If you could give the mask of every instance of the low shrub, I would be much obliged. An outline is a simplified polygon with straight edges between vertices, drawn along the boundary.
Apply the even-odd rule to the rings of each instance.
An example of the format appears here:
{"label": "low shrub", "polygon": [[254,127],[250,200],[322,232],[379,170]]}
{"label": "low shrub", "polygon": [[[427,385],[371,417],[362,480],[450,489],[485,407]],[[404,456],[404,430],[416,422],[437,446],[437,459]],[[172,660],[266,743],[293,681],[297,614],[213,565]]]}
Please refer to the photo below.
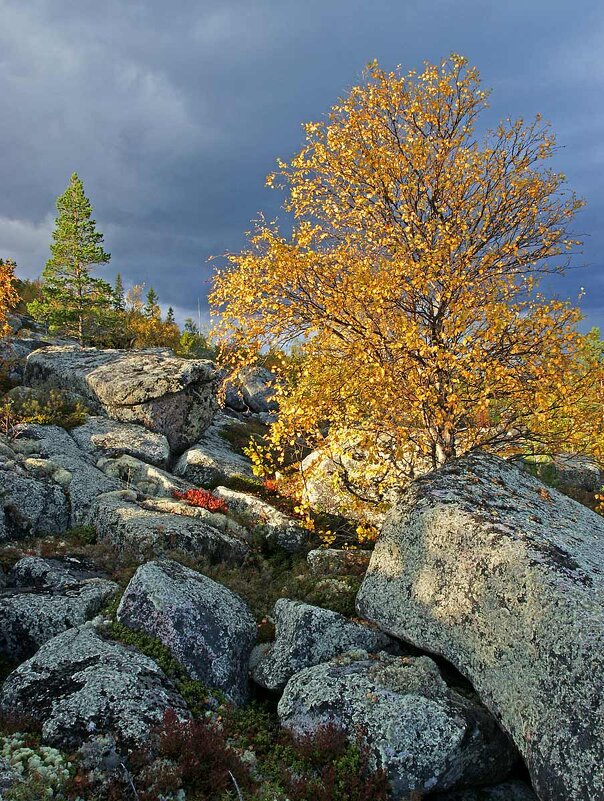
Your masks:
{"label": "low shrub", "polygon": [[205,509],[211,512],[218,512],[223,514],[227,514],[228,510],[227,504],[222,499],[218,498],[208,491],[203,489],[190,489],[183,492],[174,489],[172,494],[175,499],[185,501],[188,505]]}
{"label": "low shrub", "polygon": [[38,390],[35,394],[18,397],[5,396],[0,404],[0,428],[2,433],[10,435],[14,427],[20,424],[56,425],[68,430],[76,427],[84,423],[89,411],[81,402],[72,400],[59,390],[53,389],[47,392]]}

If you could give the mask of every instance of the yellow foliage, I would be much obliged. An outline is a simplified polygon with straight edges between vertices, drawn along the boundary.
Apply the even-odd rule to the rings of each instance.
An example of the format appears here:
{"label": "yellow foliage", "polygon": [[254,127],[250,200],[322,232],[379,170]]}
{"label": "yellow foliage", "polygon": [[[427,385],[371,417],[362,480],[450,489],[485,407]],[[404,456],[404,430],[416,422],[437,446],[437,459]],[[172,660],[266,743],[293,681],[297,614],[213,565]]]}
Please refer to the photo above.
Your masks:
{"label": "yellow foliage", "polygon": [[19,299],[15,286],[15,263],[9,259],[6,260],[0,259],[0,336],[4,336],[9,332],[9,328],[7,324],[7,316],[10,310],[18,303]]}
{"label": "yellow foliage", "polygon": [[370,461],[384,460],[384,439],[391,462],[405,465],[409,476],[426,463],[434,467],[478,447],[503,454],[529,448],[537,452],[576,451],[603,455],[603,432],[602,368],[576,328],[581,313],[567,303],[546,299],[537,291],[541,274],[561,271],[577,241],[568,236],[568,225],[583,202],[562,189],[564,178],[544,166],[554,149],[554,136],[538,116],[533,122],[507,119],[480,141],[474,132],[475,121],[487,102],[476,70],[457,54],[438,65],[427,64],[422,73],[385,72],[372,63],[364,81],[333,107],[327,121],[305,125],[306,143],[290,163],[281,162],[267,184],[288,189],[286,208],[294,220],[291,236],[260,218],[244,252],[228,256],[227,266],[218,271],[210,299],[217,322],[214,333],[234,362],[269,347],[282,348],[295,343],[302,357],[277,390],[281,413],[257,462],[269,455],[276,464],[291,444],[322,443],[325,434],[362,443]]}

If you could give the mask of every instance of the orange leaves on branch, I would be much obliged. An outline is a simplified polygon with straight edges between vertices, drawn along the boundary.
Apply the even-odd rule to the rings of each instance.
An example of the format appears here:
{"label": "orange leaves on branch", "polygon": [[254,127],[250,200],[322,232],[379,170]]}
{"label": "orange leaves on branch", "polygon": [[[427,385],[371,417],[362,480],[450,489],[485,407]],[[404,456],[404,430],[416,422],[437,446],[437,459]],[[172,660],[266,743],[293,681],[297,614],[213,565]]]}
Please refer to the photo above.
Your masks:
{"label": "orange leaves on branch", "polygon": [[597,451],[592,432],[602,430],[602,403],[598,393],[603,372],[576,328],[581,313],[568,304],[543,298],[537,291],[542,274],[562,271],[576,242],[567,226],[584,202],[562,189],[565,178],[546,167],[556,141],[544,121],[506,120],[480,140],[474,126],[487,101],[476,70],[455,54],[438,65],[427,65],[422,73],[385,72],[372,63],[363,82],[335,104],[327,120],[305,125],[306,142],[290,163],[281,162],[268,184],[287,190],[285,207],[294,217],[290,235],[260,218],[245,251],[231,255],[216,277],[210,300],[217,319],[214,335],[228,345],[232,361],[263,347],[299,346],[302,367],[280,392],[280,417],[270,433],[270,451],[292,441],[321,442],[326,434],[343,442],[350,436],[376,460],[405,463],[411,474],[421,465],[437,466],[478,446],[505,453],[523,448]]}

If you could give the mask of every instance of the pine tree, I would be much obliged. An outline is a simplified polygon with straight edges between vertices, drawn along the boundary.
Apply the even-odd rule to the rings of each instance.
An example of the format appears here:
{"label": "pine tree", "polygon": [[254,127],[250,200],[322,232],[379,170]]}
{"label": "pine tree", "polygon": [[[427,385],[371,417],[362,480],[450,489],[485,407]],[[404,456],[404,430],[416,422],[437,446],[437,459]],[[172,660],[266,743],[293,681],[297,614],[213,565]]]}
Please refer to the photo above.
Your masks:
{"label": "pine tree", "polygon": [[170,306],[168,309],[165,322],[170,325],[174,325],[175,323],[175,317],[173,308]]}
{"label": "pine tree", "polygon": [[159,298],[152,286],[148,291],[146,298],[146,303],[144,309],[145,316],[149,319],[158,319],[161,315],[159,304]]}
{"label": "pine tree", "polygon": [[125,309],[125,295],[124,288],[120,272],[115,277],[115,284],[113,292],[114,301],[113,302],[113,306],[116,311],[123,312]]}
{"label": "pine tree", "polygon": [[103,235],[96,230],[96,222],[91,218],[92,208],[89,199],[85,196],[83,185],[77,174],[73,173],[66,191],[57,199],[58,216],[52,236],[51,257],[47,262],[42,275],[42,299],[29,305],[30,312],[36,317],[45,321],[52,330],[76,337],[81,344],[92,339],[102,326],[104,317],[111,308],[113,300],[113,291],[109,283],[91,276],[91,266],[106,263],[110,260],[110,254],[105,252],[102,246]]}

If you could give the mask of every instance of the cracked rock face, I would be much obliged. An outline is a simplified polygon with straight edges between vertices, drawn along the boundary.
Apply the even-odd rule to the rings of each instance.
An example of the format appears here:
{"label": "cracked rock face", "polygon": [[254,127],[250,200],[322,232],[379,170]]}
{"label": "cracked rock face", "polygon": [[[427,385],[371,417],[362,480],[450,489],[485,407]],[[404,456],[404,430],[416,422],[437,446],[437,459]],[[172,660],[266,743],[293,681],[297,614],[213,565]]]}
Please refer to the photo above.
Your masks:
{"label": "cracked rock face", "polygon": [[187,360],[175,357],[170,351],[160,350],[137,351],[101,350],[76,346],[48,347],[34,352],[28,357],[24,380],[27,386],[65,389],[79,392],[93,411],[123,422],[137,423],[166,436],[172,450],[178,454],[194,444],[211,422],[215,409],[215,387],[217,375],[212,363],[205,360]]}
{"label": "cracked rock face", "polygon": [[374,765],[386,770],[394,797],[406,797],[414,790],[422,793],[495,782],[505,778],[516,758],[515,751],[488,712],[475,701],[460,694],[446,685],[435,663],[427,657],[395,657],[382,654],[372,657],[362,652],[350,652],[330,662],[305,669],[292,677],[286,686],[278,708],[281,723],[294,732],[305,733],[326,725],[334,725],[342,729],[351,737],[360,737],[368,749]]}
{"label": "cracked rock face", "polygon": [[448,659],[467,677],[517,745],[528,766],[535,789],[542,801],[590,801],[604,796],[604,519],[497,457],[472,454],[414,482],[391,513],[379,539],[356,603],[359,613],[392,634]]}
{"label": "cracked rock face", "polygon": [[147,742],[151,728],[161,722],[165,709],[174,709],[183,719],[189,716],[186,706],[157,664],[147,657],[118,643],[105,640],[89,625],[63,632],[44,644],[37,653],[8,676],[0,693],[0,706],[5,712],[30,716],[41,723],[43,740],[58,748],[74,749],[94,735],[111,734],[124,747],[139,748]]}
{"label": "cracked rock face", "polygon": [[105,457],[113,458],[123,456],[130,456],[149,464],[161,468],[167,465],[170,455],[170,450],[168,442],[165,436],[149,430],[142,426],[129,423],[122,423],[102,417],[88,417],[84,424],[73,429],[70,434],[81,449],[88,453],[101,455]]}
{"label": "cracked rock face", "polygon": [[[223,561],[238,564],[242,563],[249,551],[247,543],[227,530],[219,530],[198,517],[147,508],[137,502],[137,493],[126,490],[99,495],[93,504],[88,519],[89,524],[95,528],[99,540],[113,545],[119,550],[129,550],[143,555],[151,552],[156,555],[166,551],[181,550],[187,553],[203,555],[215,562]],[[176,508],[176,504],[172,504],[171,509]]]}
{"label": "cracked rock face", "polygon": [[281,598],[276,602],[274,614],[276,630],[275,641],[253,670],[254,682],[268,689],[275,690],[283,689],[291,677],[305,668],[328,661],[334,657],[354,649],[362,649],[368,652],[388,651],[399,654],[400,650],[392,639],[378,630],[350,621],[341,614],[298,601]]}
{"label": "cracked rock face", "polygon": [[71,568],[68,563],[57,560],[47,560],[35,557],[25,557],[14,566],[8,576],[6,589],[0,591],[0,650],[8,659],[16,661],[30,657],[41,645],[67,629],[81,625],[95,616],[109,599],[119,589],[117,584],[78,568]]}
{"label": "cracked rock face", "polygon": [[199,573],[170,560],[148,562],[139,568],[130,582],[121,600],[117,615],[121,623],[135,630],[142,631],[160,640],[183,666],[191,677],[221,691],[235,703],[242,703],[248,698],[248,665],[250,653],[256,637],[256,623],[248,607],[240,597],[220,584]]}

